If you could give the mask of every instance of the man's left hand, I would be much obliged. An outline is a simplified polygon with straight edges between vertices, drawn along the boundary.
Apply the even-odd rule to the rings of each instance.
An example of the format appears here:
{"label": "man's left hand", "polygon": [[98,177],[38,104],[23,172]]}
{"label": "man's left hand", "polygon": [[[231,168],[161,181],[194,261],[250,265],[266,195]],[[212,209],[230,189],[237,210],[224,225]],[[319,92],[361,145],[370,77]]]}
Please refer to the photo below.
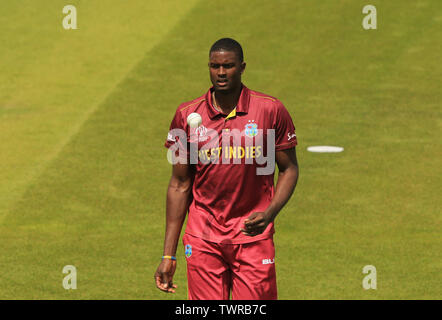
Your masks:
{"label": "man's left hand", "polygon": [[253,212],[244,222],[244,228],[241,229],[242,233],[248,236],[255,236],[260,234],[263,233],[266,228],[271,221],[272,223],[272,219],[270,214],[263,212]]}

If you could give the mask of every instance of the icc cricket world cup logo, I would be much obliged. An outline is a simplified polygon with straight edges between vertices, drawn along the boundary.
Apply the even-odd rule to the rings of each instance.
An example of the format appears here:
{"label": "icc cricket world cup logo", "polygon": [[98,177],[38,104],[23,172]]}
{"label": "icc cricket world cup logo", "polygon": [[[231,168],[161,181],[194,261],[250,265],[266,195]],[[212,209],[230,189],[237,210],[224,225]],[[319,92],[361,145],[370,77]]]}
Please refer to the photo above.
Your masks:
{"label": "icc cricket world cup logo", "polygon": [[206,141],[208,139],[207,132],[208,134],[208,130],[205,126],[201,125],[195,129],[195,134],[196,138],[200,141]]}

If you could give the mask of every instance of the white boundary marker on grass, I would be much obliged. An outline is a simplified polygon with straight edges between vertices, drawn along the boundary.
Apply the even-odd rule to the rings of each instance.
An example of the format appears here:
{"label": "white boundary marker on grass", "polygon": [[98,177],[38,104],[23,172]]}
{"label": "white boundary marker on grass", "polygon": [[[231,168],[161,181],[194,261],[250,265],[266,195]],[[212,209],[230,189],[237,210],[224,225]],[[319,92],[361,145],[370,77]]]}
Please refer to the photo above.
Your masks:
{"label": "white boundary marker on grass", "polygon": [[306,149],[311,152],[322,153],[336,153],[341,152],[345,149],[343,147],[331,146],[311,146]]}

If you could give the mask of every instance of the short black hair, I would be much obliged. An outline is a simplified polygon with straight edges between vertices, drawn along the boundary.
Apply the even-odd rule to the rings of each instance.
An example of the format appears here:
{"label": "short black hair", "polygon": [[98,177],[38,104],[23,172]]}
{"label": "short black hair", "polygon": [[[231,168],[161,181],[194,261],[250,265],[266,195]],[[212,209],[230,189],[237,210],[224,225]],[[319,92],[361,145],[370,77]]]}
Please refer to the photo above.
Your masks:
{"label": "short black hair", "polygon": [[242,64],[243,60],[243,51],[241,46],[236,40],[229,38],[223,38],[218,40],[214,43],[210,49],[209,53],[209,57],[212,52],[219,51],[230,51],[235,52],[239,59]]}

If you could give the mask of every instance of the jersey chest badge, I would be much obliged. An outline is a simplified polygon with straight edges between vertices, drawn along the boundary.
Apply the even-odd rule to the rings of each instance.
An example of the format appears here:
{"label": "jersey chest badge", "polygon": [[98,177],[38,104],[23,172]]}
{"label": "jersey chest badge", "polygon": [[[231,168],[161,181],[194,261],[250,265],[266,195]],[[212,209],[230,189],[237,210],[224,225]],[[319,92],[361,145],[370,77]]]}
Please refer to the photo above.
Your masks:
{"label": "jersey chest badge", "polygon": [[249,120],[247,124],[245,126],[245,135],[252,138],[256,136],[258,133],[258,127],[257,123],[254,122],[254,120]]}

